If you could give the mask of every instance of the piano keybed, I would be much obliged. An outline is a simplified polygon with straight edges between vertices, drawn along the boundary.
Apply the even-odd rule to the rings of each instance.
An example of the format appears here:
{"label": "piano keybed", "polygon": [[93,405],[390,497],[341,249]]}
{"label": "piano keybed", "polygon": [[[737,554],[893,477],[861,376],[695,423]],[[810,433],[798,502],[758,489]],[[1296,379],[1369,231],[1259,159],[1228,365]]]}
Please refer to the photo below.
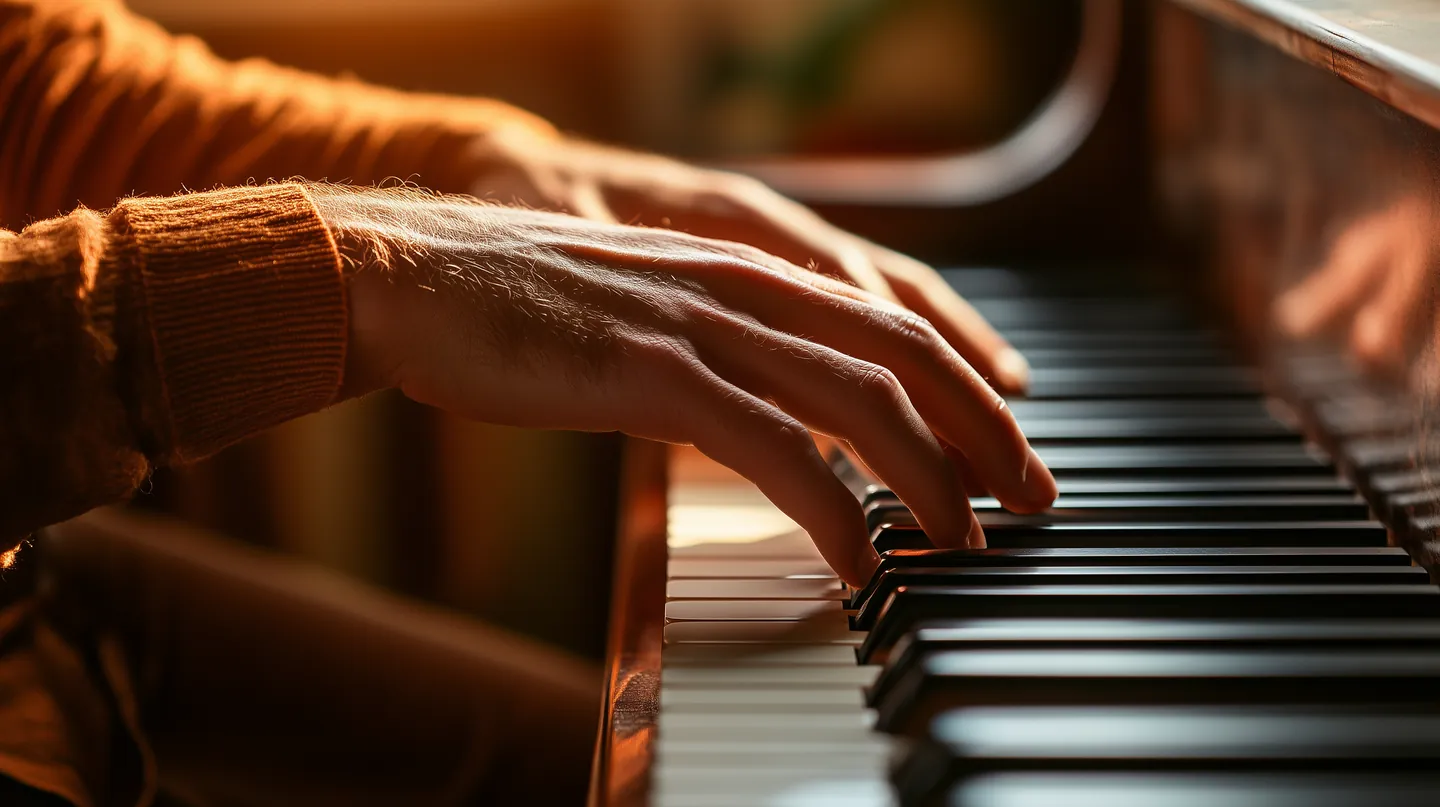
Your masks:
{"label": "piano keybed", "polygon": [[[962,270],[948,277],[1034,363],[1033,393],[1010,404],[1059,483],[1060,497],[1048,514],[1018,516],[981,497],[974,502],[989,543],[984,550],[932,550],[902,502],[841,459],[836,467],[862,500],[883,565],[865,588],[851,591],[830,572],[802,534],[749,543],[705,543],[671,548],[652,802],[667,807],[748,805],[1435,805],[1440,799],[1440,593],[1371,511],[1429,517],[1440,509],[1405,449],[1368,432],[1364,417],[1343,438],[1365,450],[1342,458],[1358,489],[1261,394],[1253,374],[1174,304],[1117,286],[1095,291],[1062,278],[998,270]],[[1345,413],[1321,413],[1321,422],[1343,421]]]}

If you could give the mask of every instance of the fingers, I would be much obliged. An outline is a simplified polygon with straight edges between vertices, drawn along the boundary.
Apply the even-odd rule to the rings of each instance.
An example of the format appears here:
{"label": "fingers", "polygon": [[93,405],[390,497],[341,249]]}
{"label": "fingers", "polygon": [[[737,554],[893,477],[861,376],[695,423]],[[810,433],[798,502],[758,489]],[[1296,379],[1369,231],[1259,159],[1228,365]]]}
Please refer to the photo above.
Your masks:
{"label": "fingers", "polygon": [[728,226],[740,229],[727,233],[723,225],[716,231],[695,233],[743,242],[790,262],[845,281],[882,298],[904,305],[934,323],[940,334],[996,388],[1007,393],[1021,393],[1028,387],[1029,363],[928,265],[838,230],[809,209],[779,195],[759,183],[740,182],[731,192],[734,209]]}
{"label": "fingers", "polygon": [[942,336],[984,377],[1000,392],[1022,393],[1029,387],[1030,365],[984,318],[976,309],[958,294],[930,267],[904,255],[877,246],[869,245],[871,252],[899,302],[931,322]]}
{"label": "fingers", "polygon": [[815,446],[807,429],[797,420],[759,397],[733,386],[713,373],[695,356],[661,345],[646,362],[653,387],[665,393],[646,396],[644,416],[636,433],[668,441],[693,444],[701,452],[753,481],[767,498],[806,530],[828,564],[848,583],[863,587],[878,564],[878,557],[868,539],[859,503],[830,470]]}
{"label": "fingers", "polygon": [[1359,302],[1367,299],[1373,289],[1383,278],[1383,257],[1389,244],[1372,225],[1364,224],[1341,235],[1323,266],[1298,285],[1283,293],[1275,303],[1275,318],[1285,334],[1293,338],[1301,339],[1314,337],[1351,313]]}
{"label": "fingers", "polygon": [[575,185],[571,190],[565,209],[572,214],[593,221],[612,224],[616,223],[616,218],[608,205],[600,188],[594,182],[582,182]]}
{"label": "fingers", "polygon": [[770,400],[817,432],[845,440],[867,465],[908,505],[932,541],[942,547],[983,546],[983,539],[970,509],[963,481],[938,440],[915,409],[894,374],[883,367],[855,359],[829,348],[716,312],[698,342],[702,359],[726,379],[756,395]]}
{"label": "fingers", "polygon": [[757,283],[740,275],[711,278],[710,287],[719,301],[735,309],[748,311],[771,329],[799,335],[848,355],[892,370],[916,409],[936,436],[962,451],[979,481],[1012,511],[1032,512],[1048,506],[1057,494],[1054,479],[1031,449],[1003,400],[924,318],[877,300],[869,302],[834,287],[834,282],[815,276],[794,275],[769,283]]}

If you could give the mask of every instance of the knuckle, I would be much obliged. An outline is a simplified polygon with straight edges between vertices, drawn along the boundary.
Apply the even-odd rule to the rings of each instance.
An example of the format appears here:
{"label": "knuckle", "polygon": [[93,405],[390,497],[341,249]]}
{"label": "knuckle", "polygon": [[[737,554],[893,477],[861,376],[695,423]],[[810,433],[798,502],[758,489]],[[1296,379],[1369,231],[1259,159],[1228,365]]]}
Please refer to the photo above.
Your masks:
{"label": "knuckle", "polygon": [[874,365],[865,365],[859,369],[855,382],[857,390],[864,398],[889,408],[896,408],[905,398],[903,387],[894,372],[884,366]]}
{"label": "knuckle", "polygon": [[786,450],[799,453],[808,454],[815,450],[814,443],[810,431],[800,422],[794,418],[783,413],[774,413],[765,418],[770,421],[769,429],[773,434],[773,439]]}
{"label": "knuckle", "polygon": [[903,309],[893,309],[880,314],[883,325],[890,331],[906,341],[928,349],[933,349],[943,342],[938,332],[930,321],[911,311]]}
{"label": "knuckle", "polygon": [[626,353],[631,360],[646,368],[670,372],[693,370],[699,365],[699,358],[694,346],[688,339],[676,333],[646,330],[631,334],[626,347]]}

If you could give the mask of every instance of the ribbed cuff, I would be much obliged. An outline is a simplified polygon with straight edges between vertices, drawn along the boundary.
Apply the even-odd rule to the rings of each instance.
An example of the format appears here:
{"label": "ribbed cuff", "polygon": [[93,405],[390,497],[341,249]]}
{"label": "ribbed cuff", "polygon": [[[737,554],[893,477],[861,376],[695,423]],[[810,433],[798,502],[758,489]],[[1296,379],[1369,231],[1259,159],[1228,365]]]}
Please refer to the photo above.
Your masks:
{"label": "ribbed cuff", "polygon": [[130,242],[114,254],[135,263],[128,268],[140,286],[159,388],[151,400],[139,402],[161,461],[192,461],[279,423],[320,409],[333,401],[342,381],[347,337],[346,299],[339,258],[330,236],[302,185],[285,184],[230,189],[158,199],[134,199],[121,202],[109,217],[115,238]]}

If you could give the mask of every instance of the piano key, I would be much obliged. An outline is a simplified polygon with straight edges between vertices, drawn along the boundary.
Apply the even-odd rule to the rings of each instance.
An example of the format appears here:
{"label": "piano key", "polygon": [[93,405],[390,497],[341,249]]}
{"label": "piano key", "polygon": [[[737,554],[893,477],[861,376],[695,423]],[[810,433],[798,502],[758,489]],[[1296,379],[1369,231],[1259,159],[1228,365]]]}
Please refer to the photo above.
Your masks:
{"label": "piano key", "polygon": [[920,622],[942,618],[996,617],[1035,618],[1093,618],[1156,617],[1209,619],[1247,617],[1282,618],[1363,618],[1414,619],[1440,616],[1440,588],[1430,585],[1345,586],[1175,586],[1139,585],[1135,586],[1047,586],[972,588],[962,587],[901,587],[890,595],[873,628],[862,642],[858,658],[863,664],[885,651]]}
{"label": "piano key", "polygon": [[1236,651],[1223,649],[1067,650],[955,650],[926,655],[905,670],[878,704],[876,725],[880,730],[920,738],[938,713],[965,706],[1128,705],[1190,704],[1203,705],[1397,703],[1420,709],[1440,682],[1440,650],[1267,649]]}
{"label": "piano key", "polygon": [[1266,416],[1279,423],[1266,401],[1256,398],[1148,399],[1120,397],[1107,399],[1099,398],[1065,400],[1059,399],[1031,399],[1023,398],[1007,401],[1007,405],[1018,420],[1025,422],[1043,422],[1049,420],[1080,420],[1092,418],[1151,417],[1164,419],[1207,420]]}
{"label": "piano key", "polygon": [[1016,418],[1032,445],[1071,444],[1130,441],[1204,441],[1265,440],[1286,441],[1295,440],[1294,432],[1267,415],[1215,419],[1192,419],[1145,417],[1106,417],[1033,420]]}
{"label": "piano key", "polygon": [[[1044,327],[1006,329],[1004,335],[1011,345],[1023,352],[1034,349],[1063,348],[1087,350],[1096,349],[1119,348],[1136,344],[1136,333],[1120,329],[1101,329],[1089,330],[1070,328]],[[1198,330],[1160,331],[1146,333],[1144,337],[1147,344],[1165,347],[1214,347],[1222,343],[1222,339],[1217,333]]]}
{"label": "piano key", "polygon": [[834,644],[852,646],[858,645],[863,636],[850,630],[838,609],[830,618],[791,622],[701,621],[691,622],[672,622],[663,627],[663,640],[666,646],[685,644]]}
{"label": "piano key", "polygon": [[670,580],[696,579],[839,579],[822,559],[758,559],[704,558],[695,559],[673,558],[668,562],[667,575]]}
{"label": "piano key", "polygon": [[893,550],[881,554],[879,570],[933,566],[994,565],[1041,566],[1082,565],[1154,565],[1158,564],[1325,565],[1329,564],[1399,566],[1411,566],[1410,557],[1403,548],[1387,546],[1363,546],[1276,547],[1256,546],[1226,547],[1166,547],[1076,547]]}
{"label": "piano key", "polygon": [[1258,382],[1251,373],[1236,367],[1172,367],[1140,368],[1053,367],[1032,369],[1029,387],[1025,395],[1030,399],[1075,398],[1149,397],[1156,398],[1236,396],[1258,395],[1261,390]]}
{"label": "piano key", "polygon": [[1084,298],[1034,297],[1028,298],[983,298],[970,300],[971,304],[996,328],[1002,331],[1044,323],[1046,328],[1091,330],[1107,328],[1136,334],[1134,341],[1143,340],[1142,334],[1183,332],[1193,327],[1193,318],[1175,306],[1155,300],[1137,299],[1125,300]]}
{"label": "piano key", "polygon": [[1030,298],[1055,294],[1068,298],[1095,297],[1133,299],[1148,299],[1153,296],[1146,287],[1147,278],[1138,272],[1111,271],[1117,267],[1108,267],[1102,272],[1081,272],[1009,267],[943,267],[937,271],[954,289],[968,299],[1001,298]]}
{"label": "piano key", "polygon": [[857,612],[851,620],[852,629],[869,630],[890,594],[902,586],[971,586],[1102,585],[1111,586],[1144,585],[1423,585],[1429,582],[1429,573],[1419,567],[1399,566],[1304,566],[1180,565],[1146,566],[1127,566],[943,567],[891,569],[879,573],[869,587],[848,605]]}
{"label": "piano key", "polygon": [[1275,443],[1194,444],[1183,443],[1170,445],[1128,445],[1106,446],[1076,445],[1044,445],[1036,447],[1036,452],[1051,470],[1072,475],[1108,473],[1118,471],[1176,474],[1207,474],[1232,472],[1250,474],[1266,472],[1334,474],[1330,462],[1317,450],[1301,444]]}
{"label": "piano key", "polygon": [[1211,366],[1232,364],[1234,360],[1224,351],[1208,345],[1148,345],[1102,346],[1086,348],[1036,347],[1026,350],[1023,354],[1032,367],[1115,366]]}
{"label": "piano key", "polygon": [[798,768],[781,771],[752,772],[742,766],[706,768],[698,772],[678,771],[662,765],[655,776],[654,793],[656,807],[733,807],[737,804],[758,805],[782,805],[786,807],[890,807],[895,803],[883,778],[883,760],[868,769],[858,767],[839,777],[829,770],[809,771]]}
{"label": "piano key", "polygon": [[1253,772],[1198,773],[1166,773],[1026,772],[998,774],[969,780],[948,794],[942,803],[951,807],[1182,807],[1414,807],[1433,807],[1440,795],[1440,776],[1429,774],[1327,774]]}
{"label": "piano key", "polygon": [[728,686],[667,688],[661,685],[660,708],[675,713],[691,712],[712,713],[760,712],[765,714],[858,713],[864,710],[864,697],[860,687],[820,688],[801,688],[789,687],[740,689]]}
{"label": "piano key", "polygon": [[711,688],[722,686],[737,689],[753,688],[770,689],[783,686],[803,688],[837,687],[851,689],[871,685],[878,671],[874,668],[851,664],[837,666],[813,665],[809,666],[787,665],[727,663],[713,666],[668,665],[663,668],[662,679],[665,688],[672,689],[696,687]]}
{"label": "piano key", "polygon": [[779,600],[783,599],[814,600],[820,599],[843,600],[846,596],[844,587],[838,579],[702,579],[698,580],[672,580],[667,583],[667,597],[674,599],[756,599]]}
{"label": "piano key", "polygon": [[903,549],[886,551],[880,555],[880,563],[867,586],[854,594],[851,599],[858,603],[868,598],[880,576],[887,570],[932,567],[1042,566],[1053,567],[1075,566],[1238,565],[1344,565],[1349,567],[1382,566],[1412,566],[1409,554],[1403,548],[1386,546],[1344,547],[1186,547],[1164,546],[1160,547],[1051,547],[952,549]]}
{"label": "piano key", "polygon": [[[1389,539],[1385,527],[1376,521],[1330,522],[1277,522],[1171,522],[1158,524],[1134,523],[1062,523],[1041,526],[1006,524],[986,524],[986,542],[991,548],[1176,547],[1314,547],[1323,546],[1384,547]],[[872,534],[872,542],[877,551],[934,549],[927,538],[907,513],[907,518],[877,527]]]}
{"label": "piano key", "polygon": [[904,670],[928,654],[955,649],[1016,649],[1083,648],[1106,649],[1188,647],[1241,649],[1250,647],[1361,648],[1397,650],[1415,648],[1440,649],[1440,620],[1289,619],[1243,618],[1204,620],[1140,617],[1125,619],[944,619],[921,622],[894,645],[866,698],[872,706],[892,687]]}
{"label": "piano key", "polygon": [[[1132,497],[1112,496],[1060,495],[1049,510],[1042,513],[1021,515],[1004,511],[994,498],[977,497],[970,504],[986,527],[992,524],[1045,524],[1080,521],[1133,522],[1177,519],[1191,521],[1231,521],[1362,520],[1369,517],[1369,506],[1363,498],[1352,493],[1297,495],[1187,495]],[[867,526],[872,530],[884,523],[893,523],[909,514],[909,509],[897,499],[876,499],[865,507]]]}
{"label": "piano key", "polygon": [[[1229,475],[1217,477],[1067,477],[1062,473],[1057,475],[1057,484],[1061,496],[1092,495],[1162,496],[1181,494],[1195,495],[1210,494],[1273,494],[1348,493],[1353,491],[1351,484],[1341,477],[1321,475],[1295,476],[1261,476]],[[860,497],[865,504],[882,499],[899,500],[892,490],[880,484],[867,485]]]}
{"label": "piano key", "polygon": [[662,713],[660,717],[661,736],[678,739],[722,739],[739,735],[755,737],[832,740],[842,738],[854,738],[863,742],[873,741],[874,735],[870,733],[875,721],[874,713],[861,711],[847,714],[820,714],[811,716],[801,722],[786,714],[761,715],[747,714],[720,714],[700,713],[694,714]]}
{"label": "piano key", "polygon": [[931,722],[928,734],[894,769],[891,777],[907,803],[928,803],[968,779],[999,771],[1033,769],[1086,771],[1229,770],[1262,768],[1272,771],[1407,770],[1424,772],[1440,764],[1440,717],[1426,714],[1410,714],[1382,707],[1338,709],[1309,706],[1207,707],[1177,706],[1147,707],[969,707],[942,713]]}
{"label": "piano key", "polygon": [[809,666],[829,664],[848,667],[854,665],[854,654],[848,647],[832,645],[751,644],[683,644],[667,647],[662,660],[667,665],[720,665],[738,663],[750,665]]}
{"label": "piano key", "polygon": [[688,621],[746,621],[797,622],[842,612],[842,605],[837,601],[771,600],[670,600],[665,607],[665,618],[667,622]]}

